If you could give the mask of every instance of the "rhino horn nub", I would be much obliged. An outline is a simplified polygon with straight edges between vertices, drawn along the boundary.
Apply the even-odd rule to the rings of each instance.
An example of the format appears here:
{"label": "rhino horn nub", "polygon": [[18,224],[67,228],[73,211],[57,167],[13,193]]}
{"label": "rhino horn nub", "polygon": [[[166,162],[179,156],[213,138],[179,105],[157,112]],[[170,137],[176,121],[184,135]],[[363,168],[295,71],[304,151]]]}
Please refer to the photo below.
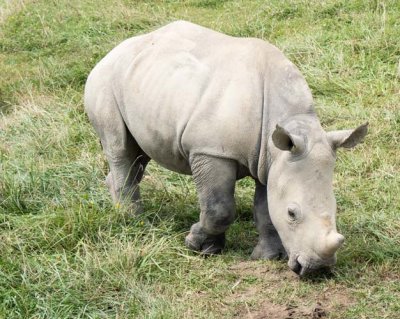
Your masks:
{"label": "rhino horn nub", "polygon": [[328,255],[333,255],[340,247],[343,244],[344,240],[344,236],[335,231],[333,232],[332,232],[328,235],[326,245],[326,249],[325,253]]}

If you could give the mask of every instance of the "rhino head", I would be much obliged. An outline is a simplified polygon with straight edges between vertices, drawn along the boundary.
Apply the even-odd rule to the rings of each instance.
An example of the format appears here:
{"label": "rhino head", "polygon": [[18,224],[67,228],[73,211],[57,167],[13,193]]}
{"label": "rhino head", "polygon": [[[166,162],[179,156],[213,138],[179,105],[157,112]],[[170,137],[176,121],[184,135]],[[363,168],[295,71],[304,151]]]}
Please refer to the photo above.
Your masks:
{"label": "rhino head", "polygon": [[289,258],[288,265],[297,274],[302,275],[318,268],[335,265],[336,261],[336,252],[344,241],[344,236],[338,233],[336,227],[336,202],[333,190],[333,175],[336,156],[336,150],[340,147],[351,148],[361,142],[367,132],[367,123],[353,130],[348,130],[325,132],[316,118],[312,116],[298,116],[276,126],[270,140],[275,147],[271,152],[272,163],[271,161],[268,177],[268,204],[271,220],[277,231]]}

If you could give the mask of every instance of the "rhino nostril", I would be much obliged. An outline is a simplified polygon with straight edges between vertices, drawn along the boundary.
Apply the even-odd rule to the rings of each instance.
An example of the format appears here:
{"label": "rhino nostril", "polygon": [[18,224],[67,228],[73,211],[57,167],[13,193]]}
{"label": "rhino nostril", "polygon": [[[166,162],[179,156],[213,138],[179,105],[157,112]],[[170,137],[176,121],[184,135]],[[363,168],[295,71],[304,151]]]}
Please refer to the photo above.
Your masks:
{"label": "rhino nostril", "polygon": [[298,275],[300,275],[302,270],[302,266],[297,260],[295,264],[292,268],[291,267],[292,271],[293,271]]}

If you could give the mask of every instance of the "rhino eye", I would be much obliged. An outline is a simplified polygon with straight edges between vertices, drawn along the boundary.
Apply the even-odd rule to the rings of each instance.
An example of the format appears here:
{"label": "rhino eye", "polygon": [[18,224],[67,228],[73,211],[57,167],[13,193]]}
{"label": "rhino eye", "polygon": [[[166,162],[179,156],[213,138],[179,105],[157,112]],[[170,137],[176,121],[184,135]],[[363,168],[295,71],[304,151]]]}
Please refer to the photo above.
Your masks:
{"label": "rhino eye", "polygon": [[300,215],[300,210],[298,206],[296,205],[289,205],[288,210],[288,217],[290,221],[297,221],[299,219]]}
{"label": "rhino eye", "polygon": [[294,220],[296,220],[296,212],[293,210],[289,208],[288,211],[289,219]]}

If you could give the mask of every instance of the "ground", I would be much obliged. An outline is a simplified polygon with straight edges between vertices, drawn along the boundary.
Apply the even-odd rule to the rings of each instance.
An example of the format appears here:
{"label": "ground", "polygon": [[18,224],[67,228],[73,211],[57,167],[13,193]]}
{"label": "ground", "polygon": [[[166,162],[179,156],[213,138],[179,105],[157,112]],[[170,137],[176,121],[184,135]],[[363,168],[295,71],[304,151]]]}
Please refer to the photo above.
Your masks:
{"label": "ground", "polygon": [[[336,0],[319,1],[207,0],[76,0],[68,1],[0,0],[0,318],[350,318],[397,318],[400,311],[400,198],[400,129],[400,45],[400,6],[398,1]],[[338,229],[346,238],[346,244],[338,251],[338,263],[331,274],[319,274],[302,280],[290,271],[284,261],[252,261],[249,256],[257,240],[251,209],[254,184],[249,178],[237,183],[237,217],[227,235],[227,248],[221,256],[205,258],[187,250],[183,240],[190,227],[198,218],[198,205],[191,177],[178,175],[151,163],[142,184],[145,214],[137,217],[124,207],[113,205],[104,182],[108,169],[98,139],[83,111],[83,87],[89,71],[108,51],[125,38],[150,31],[177,19],[185,19],[234,36],[263,38],[278,46],[300,69],[310,86],[323,127],[327,130],[353,128],[369,120],[370,130],[364,144],[351,151],[339,150],[334,185],[338,208]]]}

